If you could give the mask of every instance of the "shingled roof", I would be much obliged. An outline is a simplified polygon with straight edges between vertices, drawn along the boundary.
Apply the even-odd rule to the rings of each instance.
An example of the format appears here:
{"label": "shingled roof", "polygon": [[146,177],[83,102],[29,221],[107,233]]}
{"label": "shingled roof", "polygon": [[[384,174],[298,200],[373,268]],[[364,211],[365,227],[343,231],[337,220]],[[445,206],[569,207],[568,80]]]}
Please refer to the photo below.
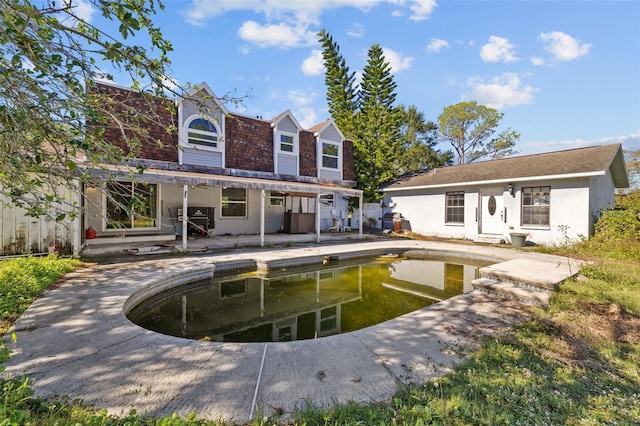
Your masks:
{"label": "shingled roof", "polygon": [[610,168],[613,177],[615,186],[619,188],[625,188],[629,186],[621,145],[614,144],[537,154],[438,168],[422,173],[404,176],[385,188],[385,192],[390,191],[420,188],[452,186],[468,184],[495,183],[515,181],[529,181],[544,178],[564,178],[603,175]]}

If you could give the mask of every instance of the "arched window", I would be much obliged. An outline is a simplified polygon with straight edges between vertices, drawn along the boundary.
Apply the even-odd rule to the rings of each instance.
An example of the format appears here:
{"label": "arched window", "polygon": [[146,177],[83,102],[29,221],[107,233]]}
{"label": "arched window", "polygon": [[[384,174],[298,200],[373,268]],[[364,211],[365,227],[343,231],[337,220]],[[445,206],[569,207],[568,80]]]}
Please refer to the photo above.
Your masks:
{"label": "arched window", "polygon": [[219,142],[219,136],[217,128],[215,124],[208,120],[203,118],[195,118],[189,122],[188,126],[187,139],[188,143],[192,145],[207,147],[217,149]]}

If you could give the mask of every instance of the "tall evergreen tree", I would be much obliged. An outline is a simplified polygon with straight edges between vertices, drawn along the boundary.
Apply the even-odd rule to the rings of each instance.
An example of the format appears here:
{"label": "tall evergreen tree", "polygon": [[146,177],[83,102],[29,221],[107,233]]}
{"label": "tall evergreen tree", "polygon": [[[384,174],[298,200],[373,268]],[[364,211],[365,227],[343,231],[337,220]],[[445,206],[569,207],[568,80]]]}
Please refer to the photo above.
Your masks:
{"label": "tall evergreen tree", "polygon": [[318,34],[321,43],[323,48],[323,60],[325,68],[325,83],[327,90],[326,98],[328,102],[329,112],[332,118],[347,138],[353,138],[355,125],[354,119],[357,108],[356,100],[355,79],[355,73],[350,71],[345,60],[340,53],[338,44],[334,42],[330,34],[323,28]]}
{"label": "tall evergreen tree", "polygon": [[398,176],[407,172],[450,164],[453,154],[450,150],[443,153],[435,150],[436,141],[435,134],[437,128],[434,123],[425,121],[424,114],[418,111],[416,107],[405,108],[394,106],[396,101],[396,86],[389,63],[385,60],[382,47],[378,44],[372,46],[368,53],[368,58],[359,88],[355,83],[355,73],[351,72],[340,52],[339,46],[324,28],[318,35],[323,48],[323,57],[325,68],[325,80],[329,110],[331,116],[346,137],[353,141],[357,188],[364,190],[364,200],[368,202],[378,201],[382,195],[378,190]]}
{"label": "tall evergreen tree", "polygon": [[391,181],[397,176],[399,171],[397,167],[402,150],[401,127],[401,116],[400,109],[394,105],[396,98],[396,84],[391,73],[390,63],[385,59],[382,47],[378,44],[374,44],[369,50],[367,63],[364,69],[358,97],[359,108],[356,119],[356,129],[354,141],[354,151],[356,167],[356,176],[358,187],[363,190],[364,200],[370,202],[377,201],[383,196],[378,191],[380,187]]}

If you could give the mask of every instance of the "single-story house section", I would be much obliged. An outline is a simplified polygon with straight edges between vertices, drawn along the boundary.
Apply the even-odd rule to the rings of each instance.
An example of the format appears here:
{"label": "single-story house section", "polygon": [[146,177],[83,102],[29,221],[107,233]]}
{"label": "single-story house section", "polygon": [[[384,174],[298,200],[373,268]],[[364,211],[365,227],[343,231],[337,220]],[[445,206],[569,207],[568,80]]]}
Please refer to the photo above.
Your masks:
{"label": "single-story house section", "polygon": [[491,242],[512,240],[511,233],[525,234],[528,241],[538,244],[559,244],[593,236],[595,222],[604,210],[613,207],[615,188],[629,188],[629,182],[621,145],[615,144],[530,155],[445,167],[403,177],[383,189],[384,195],[383,201],[386,213],[400,213],[409,223],[412,231],[421,235]]}

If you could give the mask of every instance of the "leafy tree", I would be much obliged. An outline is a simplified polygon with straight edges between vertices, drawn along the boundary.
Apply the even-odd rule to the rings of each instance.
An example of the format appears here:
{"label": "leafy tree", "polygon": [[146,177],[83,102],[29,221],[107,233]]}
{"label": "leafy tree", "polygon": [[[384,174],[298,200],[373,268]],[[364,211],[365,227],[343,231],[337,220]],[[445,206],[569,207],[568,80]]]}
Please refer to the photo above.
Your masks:
{"label": "leafy tree", "polygon": [[633,151],[629,150],[625,150],[624,152],[626,159],[626,163],[630,184],[630,190],[640,190],[640,149]]}
{"label": "leafy tree", "polygon": [[326,30],[322,29],[318,34],[321,43],[323,48],[323,59],[325,67],[325,83],[327,90],[326,98],[328,102],[329,112],[331,116],[343,133],[348,138],[353,138],[355,125],[354,120],[357,109],[355,83],[355,72],[350,72],[345,60],[340,53],[338,45]]}
{"label": "leafy tree", "polygon": [[438,118],[440,139],[450,143],[456,151],[458,158],[458,164],[469,163],[482,158],[496,159],[515,154],[514,145],[521,135],[517,132],[509,129],[494,136],[504,114],[492,108],[478,104],[474,101],[460,103],[446,107],[443,112]]}
{"label": "leafy tree", "polygon": [[435,148],[438,142],[437,137],[437,125],[431,121],[426,121],[424,113],[420,111],[413,105],[408,107],[403,105],[400,109],[401,115],[401,133],[403,145],[402,153],[399,160],[398,169],[400,174],[412,172],[423,171],[451,164],[453,157],[453,151],[441,152]]}
{"label": "leafy tree", "polygon": [[[166,90],[174,90],[168,78],[169,57],[172,47],[150,17],[163,7],[158,0],[89,0],[91,5],[99,11],[103,20],[116,23],[119,33],[110,35],[77,15],[78,5],[74,0],[39,2],[35,4],[27,0],[0,0],[0,145],[3,155],[0,165],[0,194],[18,206],[24,207],[30,216],[49,215],[60,221],[69,210],[77,214],[78,205],[63,196],[60,186],[72,187],[79,183],[94,183],[85,170],[98,167],[102,164],[122,162],[126,156],[134,157],[142,143],[158,143],[150,140],[141,119],[127,112],[131,107],[115,107],[116,100],[104,97],[98,102],[91,88],[93,79],[99,75],[114,80],[99,67],[103,64],[130,76],[135,90],[164,98]],[[129,150],[118,149],[105,140],[102,127],[98,124],[88,133],[85,122],[99,124],[116,121]],[[136,42],[124,43],[134,37]],[[121,111],[120,117],[113,113],[117,110]]]}
{"label": "leafy tree", "polygon": [[378,44],[374,44],[369,50],[367,63],[364,68],[358,99],[359,110],[357,114],[354,147],[357,181],[359,188],[363,190],[363,198],[367,201],[378,201],[382,196],[377,189],[395,178],[398,174],[397,166],[402,150],[402,142],[400,129],[402,116],[399,108],[394,105],[396,98],[396,84],[392,76],[389,62],[385,60],[382,47]]}

